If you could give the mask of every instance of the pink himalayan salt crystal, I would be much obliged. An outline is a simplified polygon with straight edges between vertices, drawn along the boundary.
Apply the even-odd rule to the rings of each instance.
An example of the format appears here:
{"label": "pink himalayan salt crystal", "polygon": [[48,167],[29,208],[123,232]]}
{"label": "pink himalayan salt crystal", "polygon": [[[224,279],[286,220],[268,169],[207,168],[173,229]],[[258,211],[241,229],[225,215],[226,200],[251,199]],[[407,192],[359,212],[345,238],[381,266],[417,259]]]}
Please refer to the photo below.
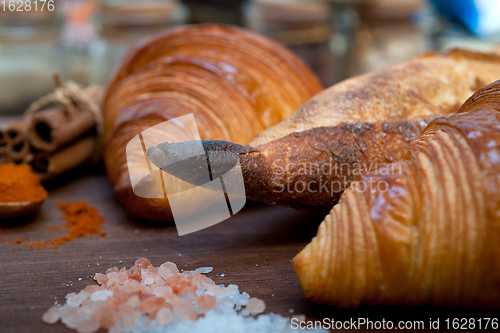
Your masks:
{"label": "pink himalayan salt crystal", "polygon": [[162,296],[166,301],[167,302],[173,305],[174,305],[178,303],[180,299],[179,296],[176,295],[170,292],[167,292]]}
{"label": "pink himalayan salt crystal", "polygon": [[172,317],[172,311],[167,308],[162,308],[157,312],[156,317],[156,321],[160,326],[164,326],[168,324],[171,321]]}
{"label": "pink himalayan salt crystal", "polygon": [[224,288],[220,288],[218,287],[213,291],[216,296],[221,297],[226,297],[235,292],[236,290],[237,292],[237,286],[233,285],[229,285],[228,287]]}
{"label": "pink himalayan salt crystal", "polygon": [[100,273],[96,273],[94,276],[94,280],[96,280],[100,285],[105,284],[108,282],[108,277],[104,274]]}
{"label": "pink himalayan salt crystal", "polygon": [[148,265],[147,269],[153,274],[157,274],[158,272],[158,268],[157,268],[150,264],[151,265]]}
{"label": "pink himalayan salt crystal", "polygon": [[134,307],[134,308],[138,306],[141,301],[137,295],[135,295],[131,296],[127,301],[126,304],[129,304]]}
{"label": "pink himalayan salt crystal", "polygon": [[61,319],[64,323],[64,319],[76,316],[77,309],[72,307],[66,306],[67,307],[63,307],[59,308],[59,310],[61,315]]}
{"label": "pink himalayan salt crystal", "polygon": [[82,291],[85,291],[91,294],[99,290],[101,290],[101,286],[93,285],[89,285],[85,287]]}
{"label": "pink himalayan salt crystal", "polygon": [[117,276],[118,278],[118,280],[120,284],[124,284],[125,282],[129,280],[128,276],[126,272],[119,272]]}
{"label": "pink himalayan salt crystal", "polygon": [[202,295],[197,299],[197,303],[200,308],[207,310],[213,309],[215,306],[216,302],[216,298],[210,295],[204,294],[206,295]]}
{"label": "pink himalayan salt crystal", "polygon": [[191,279],[191,283],[200,286],[209,291],[214,292],[219,289],[213,280],[201,274],[197,273],[192,275]]}
{"label": "pink himalayan salt crystal", "polygon": [[165,281],[165,285],[169,285],[172,289],[175,294],[180,295],[181,295],[188,292],[195,293],[197,288],[197,286],[193,286],[185,276],[181,275],[173,275],[166,279]]}
{"label": "pink himalayan salt crystal", "polygon": [[123,326],[126,328],[132,328],[135,324],[137,319],[141,317],[142,313],[138,310],[135,310],[130,313],[126,315],[124,315],[118,318],[122,321]]}
{"label": "pink himalayan salt crystal", "polygon": [[194,306],[190,300],[181,299],[173,308],[173,311],[176,316],[184,318],[187,318],[193,321],[197,320],[197,314],[195,306]]}
{"label": "pink himalayan salt crystal", "polygon": [[246,310],[252,315],[256,315],[265,311],[265,305],[264,301],[254,297],[252,298],[250,298],[246,307]]}
{"label": "pink himalayan salt crystal", "polygon": [[118,277],[116,273],[111,273],[116,275],[111,275],[108,277],[108,281],[106,283],[107,287],[111,289],[113,289],[117,287],[120,283]]}
{"label": "pink himalayan salt crystal", "polygon": [[153,277],[157,274],[155,273],[153,273],[148,269],[141,269],[141,278],[144,279],[148,277]]}
{"label": "pink himalayan salt crystal", "polygon": [[77,293],[69,293],[64,297],[67,299],[69,299],[77,295],[75,294]]}
{"label": "pink himalayan salt crystal", "polygon": [[165,281],[160,275],[156,275],[154,278],[154,281],[155,285],[159,287],[160,286],[164,286],[165,282]]}
{"label": "pink himalayan salt crystal", "polygon": [[146,258],[140,258],[135,261],[134,266],[143,269],[147,269],[151,264],[150,260]]}
{"label": "pink himalayan salt crystal", "polygon": [[171,288],[170,286],[162,285],[163,286],[158,286],[153,289],[153,294],[158,297],[163,297],[164,299],[167,294],[171,294],[173,293]]}
{"label": "pink himalayan salt crystal", "polygon": [[114,267],[107,269],[105,273],[107,275],[114,272],[119,272],[118,268],[117,267]]}
{"label": "pink himalayan salt crystal", "polygon": [[106,306],[99,311],[96,311],[93,316],[93,319],[100,322],[100,326],[104,328],[105,329],[110,329],[114,324],[117,317],[117,312],[110,308]]}
{"label": "pink himalayan salt crystal", "polygon": [[170,262],[164,262],[158,269],[158,274],[165,280],[174,275],[179,274],[179,271],[177,267],[174,263]]}
{"label": "pink himalayan salt crystal", "polygon": [[156,314],[157,311],[161,308],[167,305],[164,298],[160,297],[152,296],[140,302],[138,306],[140,310],[148,314]]}
{"label": "pink himalayan salt crystal", "polygon": [[112,295],[114,296],[109,296],[106,300],[109,307],[115,310],[117,310],[120,305],[124,303],[128,300],[128,298],[123,296],[119,297]]}
{"label": "pink himalayan salt crystal", "polygon": [[141,282],[142,278],[141,275],[141,268],[134,266],[128,272],[128,278],[131,279],[135,280],[139,282]]}
{"label": "pink himalayan salt crystal", "polygon": [[86,318],[81,320],[76,321],[76,328],[77,332],[82,333],[91,333],[99,331],[100,325],[99,321],[94,320],[91,318]]}
{"label": "pink himalayan salt crystal", "polygon": [[180,296],[180,299],[188,300],[192,302],[195,302],[197,298],[197,295],[193,293],[185,293]]}
{"label": "pink himalayan salt crystal", "polygon": [[132,305],[126,302],[124,303],[123,303],[118,306],[118,310],[119,316],[124,315],[131,314],[135,309],[136,308]]}
{"label": "pink himalayan salt crystal", "polygon": [[42,318],[43,322],[47,323],[48,324],[53,324],[57,322],[61,317],[61,314],[59,310],[56,306],[53,306],[47,310],[43,315]]}

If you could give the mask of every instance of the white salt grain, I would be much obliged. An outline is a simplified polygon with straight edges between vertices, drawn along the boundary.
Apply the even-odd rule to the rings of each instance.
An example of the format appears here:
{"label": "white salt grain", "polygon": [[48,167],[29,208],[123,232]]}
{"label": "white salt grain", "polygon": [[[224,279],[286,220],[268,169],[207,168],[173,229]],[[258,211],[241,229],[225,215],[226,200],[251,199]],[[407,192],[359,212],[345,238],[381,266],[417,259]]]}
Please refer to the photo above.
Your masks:
{"label": "white salt grain", "polygon": [[148,285],[152,285],[155,281],[156,280],[152,277],[148,277],[144,279],[144,284]]}
{"label": "white salt grain", "polygon": [[199,267],[201,268],[197,268],[194,272],[203,274],[207,274],[213,271],[213,267]]}
{"label": "white salt grain", "polygon": [[90,299],[90,300],[95,301],[106,301],[108,297],[113,295],[113,291],[109,290],[99,290],[91,294]]}
{"label": "white salt grain", "polygon": [[68,306],[75,307],[79,307],[84,301],[88,299],[90,295],[88,292],[83,291],[78,294],[68,299],[66,303]]}
{"label": "white salt grain", "polygon": [[219,276],[224,277],[226,275],[223,273]]}

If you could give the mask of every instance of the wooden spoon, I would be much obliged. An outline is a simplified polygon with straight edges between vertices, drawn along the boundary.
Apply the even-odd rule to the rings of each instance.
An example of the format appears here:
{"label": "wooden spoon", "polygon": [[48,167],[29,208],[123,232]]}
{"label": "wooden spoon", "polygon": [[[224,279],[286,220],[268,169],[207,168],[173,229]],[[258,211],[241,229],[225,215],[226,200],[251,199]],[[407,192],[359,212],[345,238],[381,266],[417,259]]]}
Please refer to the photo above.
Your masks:
{"label": "wooden spoon", "polygon": [[0,202],[0,219],[10,218],[30,214],[37,212],[45,200],[47,198],[45,197],[36,201],[16,202]]}

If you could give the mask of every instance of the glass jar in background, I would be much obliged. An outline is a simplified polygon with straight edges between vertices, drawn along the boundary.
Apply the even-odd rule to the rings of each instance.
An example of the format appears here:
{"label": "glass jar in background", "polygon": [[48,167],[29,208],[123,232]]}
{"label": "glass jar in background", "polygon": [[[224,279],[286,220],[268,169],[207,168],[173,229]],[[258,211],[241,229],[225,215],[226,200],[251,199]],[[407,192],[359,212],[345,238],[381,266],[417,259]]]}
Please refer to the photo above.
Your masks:
{"label": "glass jar in background", "polygon": [[357,7],[360,19],[360,23],[356,31],[356,42],[348,68],[349,77],[376,70],[401,62],[408,60],[419,55],[430,48],[431,42],[425,28],[422,24],[425,20],[426,0],[373,0],[359,3]]}
{"label": "glass jar in background", "polygon": [[60,61],[57,46],[56,15],[54,11],[43,10],[45,11],[25,11],[21,12],[11,11],[0,11],[0,114],[12,114],[24,112],[31,103],[40,97],[52,91],[54,87],[52,74],[60,69],[59,63]]}
{"label": "glass jar in background", "polygon": [[101,9],[98,20],[100,24],[100,40],[92,45],[92,58],[91,65],[89,69],[89,75],[92,82],[101,84],[105,84],[113,70],[119,62],[128,48],[129,48],[141,38],[159,33],[163,30],[173,26],[183,24],[187,22],[189,15],[187,7],[182,4],[177,0],[158,0],[136,1],[119,0],[115,1],[111,0],[104,0],[101,5]]}
{"label": "glass jar in background", "polygon": [[325,86],[329,86],[340,79],[338,68],[338,55],[332,53],[330,46],[333,28],[332,23],[332,8],[328,2],[321,0],[311,0],[307,1],[301,0],[252,0],[242,7],[245,24],[248,28],[278,41],[284,44],[303,59],[308,66],[314,71]]}
{"label": "glass jar in background", "polygon": [[58,4],[58,10],[63,20],[62,28],[60,31],[60,42],[62,57],[62,76],[63,80],[71,80],[83,85],[87,85],[91,83],[91,79],[88,72],[91,65],[91,51],[93,46],[97,41],[97,34],[94,24],[95,15],[99,9],[99,2],[96,0],[61,0]]}

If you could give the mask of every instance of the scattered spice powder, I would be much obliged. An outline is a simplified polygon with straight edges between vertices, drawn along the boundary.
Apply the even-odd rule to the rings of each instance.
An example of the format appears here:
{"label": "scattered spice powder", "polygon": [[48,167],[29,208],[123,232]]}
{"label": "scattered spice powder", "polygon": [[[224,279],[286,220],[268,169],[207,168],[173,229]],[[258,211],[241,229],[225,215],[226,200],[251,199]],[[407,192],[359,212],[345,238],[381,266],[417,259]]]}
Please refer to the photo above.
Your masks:
{"label": "scattered spice powder", "polygon": [[[37,242],[31,242],[25,246],[29,248],[44,249],[50,246],[56,250],[59,246],[64,245],[73,240],[78,238],[82,238],[88,236],[92,237],[93,235],[106,236],[105,232],[100,230],[102,225],[105,221],[103,217],[99,215],[97,209],[83,201],[74,203],[58,202],[59,208],[63,211],[66,222],[63,227],[66,227],[67,231],[66,235],[54,239],[50,239]],[[60,230],[63,226],[50,227],[51,230]]]}
{"label": "scattered spice powder", "polygon": [[6,163],[1,165],[0,166],[0,202],[6,203],[11,202],[23,202],[32,201],[30,202],[39,201],[45,199],[48,195],[47,191],[41,186],[39,179],[36,175],[31,172],[31,166],[24,164],[17,165],[12,163]]}

